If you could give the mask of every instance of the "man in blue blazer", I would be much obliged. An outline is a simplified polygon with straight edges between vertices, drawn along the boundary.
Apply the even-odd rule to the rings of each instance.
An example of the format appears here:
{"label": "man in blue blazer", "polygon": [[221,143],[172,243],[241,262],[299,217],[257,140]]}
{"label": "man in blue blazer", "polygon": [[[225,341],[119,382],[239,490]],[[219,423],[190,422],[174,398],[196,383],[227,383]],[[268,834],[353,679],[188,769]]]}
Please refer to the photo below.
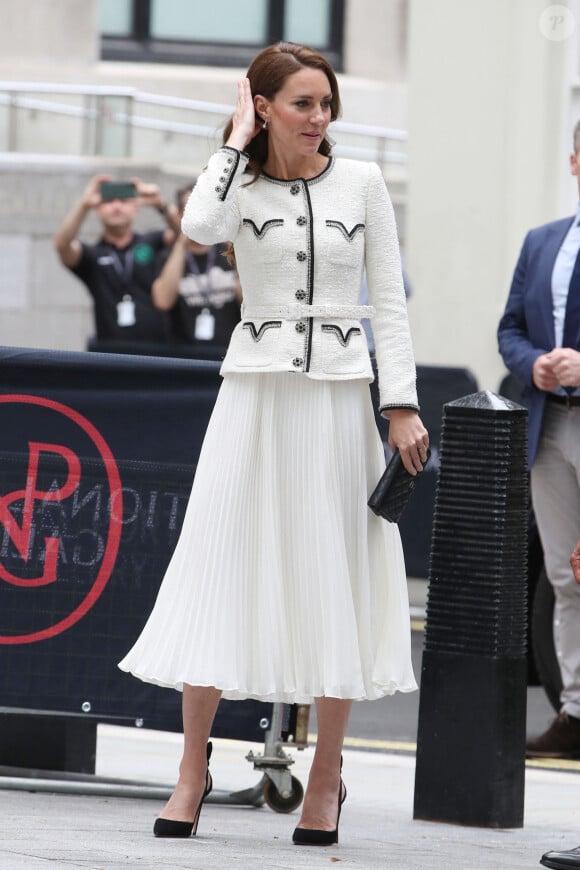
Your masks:
{"label": "man in blue blazer", "polygon": [[[528,232],[518,260],[505,310],[498,329],[499,348],[507,368],[523,383],[528,411],[528,444],[532,501],[544,552],[546,571],[555,593],[554,639],[563,682],[560,711],[545,733],[527,742],[528,756],[580,757],[580,587],[575,583],[569,560],[577,538],[580,516],[580,205],[575,216],[552,222]],[[571,171],[580,185],[580,121],[574,131],[574,152],[570,158]]]}

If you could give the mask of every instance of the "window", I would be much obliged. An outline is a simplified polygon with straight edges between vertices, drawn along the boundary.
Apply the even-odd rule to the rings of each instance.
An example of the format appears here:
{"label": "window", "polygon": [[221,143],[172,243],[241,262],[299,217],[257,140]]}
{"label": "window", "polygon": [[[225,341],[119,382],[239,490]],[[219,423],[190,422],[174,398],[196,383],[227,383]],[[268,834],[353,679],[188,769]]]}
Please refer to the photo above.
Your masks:
{"label": "window", "polygon": [[310,0],[293,0],[284,4],[284,39],[290,41],[319,47],[328,46],[330,39],[330,2],[326,0],[319,0],[315,3]]}
{"label": "window", "polygon": [[221,0],[217,2],[209,3],[205,0],[151,0],[150,31],[152,39],[166,39],[182,41],[217,43],[263,43],[267,38],[268,29],[267,12],[267,0]]}
{"label": "window", "polygon": [[132,29],[132,6],[133,0],[100,0],[99,4],[100,26],[100,33],[106,32],[110,36],[122,36],[127,37],[131,35]]}
{"label": "window", "polygon": [[220,0],[209,3],[205,0],[100,0],[100,29],[102,37],[102,57],[108,60],[126,60],[231,66],[247,66],[258,50],[268,44],[282,40],[300,42],[322,50],[337,70],[341,70],[344,0]]}

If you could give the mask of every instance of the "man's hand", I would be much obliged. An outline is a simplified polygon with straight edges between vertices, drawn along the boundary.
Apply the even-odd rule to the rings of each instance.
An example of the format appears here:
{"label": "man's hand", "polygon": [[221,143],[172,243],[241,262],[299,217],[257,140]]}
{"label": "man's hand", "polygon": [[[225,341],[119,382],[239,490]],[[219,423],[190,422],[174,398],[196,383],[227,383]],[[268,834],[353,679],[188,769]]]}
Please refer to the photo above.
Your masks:
{"label": "man's hand", "polygon": [[100,190],[101,183],[111,181],[112,179],[111,175],[99,174],[91,179],[86,188],[81,198],[81,204],[86,210],[98,207],[102,201]]}
{"label": "man's hand", "polygon": [[136,177],[129,179],[135,184],[140,205],[150,206],[158,209],[166,206],[159,187],[157,184],[147,183]]}
{"label": "man's hand", "polygon": [[570,348],[556,348],[545,356],[551,369],[559,384],[564,387],[576,387],[580,386],[580,352]]}
{"label": "man's hand", "polygon": [[551,391],[559,386],[559,381],[553,370],[553,363],[551,357],[551,353],[543,354],[537,357],[533,365],[532,374],[532,378],[535,385],[538,389],[545,391]]}
{"label": "man's hand", "polygon": [[570,558],[570,564],[572,568],[576,582],[580,585],[580,539],[576,544]]}
{"label": "man's hand", "polygon": [[82,254],[82,247],[77,237],[83,222],[90,210],[98,207],[102,201],[100,190],[101,183],[112,180],[110,175],[99,174],[91,178],[82,195],[64,219],[54,236],[54,245],[57,253],[62,263],[69,268],[74,268],[80,261]]}
{"label": "man's hand", "polygon": [[164,200],[158,185],[150,183],[146,183],[137,177],[134,177],[130,180],[135,184],[137,191],[139,205],[149,206],[157,209],[164,217],[169,228],[165,230],[164,239],[164,243],[170,246],[181,233],[181,218],[178,210],[176,206],[168,203]]}

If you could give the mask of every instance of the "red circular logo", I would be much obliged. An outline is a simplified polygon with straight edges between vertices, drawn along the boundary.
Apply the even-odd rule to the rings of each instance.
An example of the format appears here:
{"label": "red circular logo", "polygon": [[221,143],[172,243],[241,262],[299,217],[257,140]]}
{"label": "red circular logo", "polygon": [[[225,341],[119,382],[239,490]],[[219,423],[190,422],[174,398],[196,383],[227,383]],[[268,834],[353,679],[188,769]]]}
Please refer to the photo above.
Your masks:
{"label": "red circular logo", "polygon": [[[42,574],[31,577],[21,577],[10,572],[3,562],[3,553],[7,539],[15,552],[26,562],[34,536],[34,509],[37,501],[58,506],[76,494],[83,474],[79,456],[68,446],[42,441],[28,440],[28,465],[23,488],[0,496],[0,523],[4,530],[5,543],[0,554],[0,579],[15,587],[37,588],[57,582],[56,576],[61,539],[55,533],[45,536],[43,542]],[[85,616],[102,594],[111,576],[117,557],[121,536],[123,509],[121,480],[115,459],[106,441],[93,424],[78,412],[63,404],[46,398],[23,394],[19,395],[0,395],[0,404],[17,403],[46,409],[60,415],[80,429],[89,443],[93,445],[104,468],[110,502],[110,508],[103,551],[97,572],[88,591],[66,616],[41,629],[12,635],[0,634],[0,644],[9,645],[32,643],[53,637],[67,630]],[[39,464],[46,455],[57,456],[61,467],[64,460],[66,476],[63,484],[53,484],[45,490],[38,489]],[[11,507],[14,503],[20,506],[20,523]]]}

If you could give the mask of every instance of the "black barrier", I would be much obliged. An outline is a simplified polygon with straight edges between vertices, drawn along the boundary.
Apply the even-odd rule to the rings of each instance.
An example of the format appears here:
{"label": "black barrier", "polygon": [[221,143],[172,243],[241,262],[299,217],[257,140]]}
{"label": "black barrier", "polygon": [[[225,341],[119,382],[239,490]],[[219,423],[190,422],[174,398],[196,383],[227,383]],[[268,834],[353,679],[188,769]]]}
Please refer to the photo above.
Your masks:
{"label": "black barrier", "polygon": [[[417,386],[421,417],[429,433],[432,456],[419,486],[406,508],[399,525],[405,557],[407,576],[426,579],[429,571],[429,557],[439,458],[442,410],[444,404],[460,397],[478,391],[476,378],[468,369],[418,365],[417,370]],[[376,417],[387,455],[391,455],[387,444],[388,422],[377,413]],[[378,407],[377,381],[372,386],[375,408]]]}
{"label": "black barrier", "polygon": [[445,405],[440,469],[432,544],[418,730],[414,810],[414,818],[490,827],[520,827],[523,823],[525,758],[526,676],[527,503],[528,499],[526,409],[487,391]]}
{"label": "black barrier", "polygon": [[[152,607],[162,577],[179,534],[199,451],[219,386],[219,363],[171,359],[2,348],[0,352],[0,667],[1,707],[57,713],[166,730],[181,730],[181,694],[144,683],[120,671],[117,666],[138,635]],[[263,740],[260,718],[269,718],[272,704],[221,701],[212,734],[239,739]]]}
{"label": "black barrier", "polygon": [[[180,694],[143,683],[118,670],[117,665],[138,635],[152,607],[162,577],[179,534],[201,444],[219,386],[219,362],[106,354],[0,348],[0,676],[2,687],[0,707],[82,717],[167,730],[181,731]],[[423,416],[430,429],[435,458],[432,474],[434,487],[441,403],[463,391],[472,377],[465,370],[419,367],[419,390]],[[270,719],[270,704],[222,701],[215,722],[213,735],[261,741],[260,719]],[[421,540],[430,534],[432,509],[427,475],[421,498],[412,501],[402,532],[410,573],[420,577],[428,557]],[[384,438],[387,423],[379,418]],[[292,731],[292,718],[284,730]]]}
{"label": "black barrier", "polygon": [[133,341],[113,339],[102,339],[90,338],[87,344],[87,350],[92,352],[161,357],[166,357],[187,359],[223,361],[227,351],[227,347],[210,344],[206,347],[200,342],[196,344],[178,343]]}

